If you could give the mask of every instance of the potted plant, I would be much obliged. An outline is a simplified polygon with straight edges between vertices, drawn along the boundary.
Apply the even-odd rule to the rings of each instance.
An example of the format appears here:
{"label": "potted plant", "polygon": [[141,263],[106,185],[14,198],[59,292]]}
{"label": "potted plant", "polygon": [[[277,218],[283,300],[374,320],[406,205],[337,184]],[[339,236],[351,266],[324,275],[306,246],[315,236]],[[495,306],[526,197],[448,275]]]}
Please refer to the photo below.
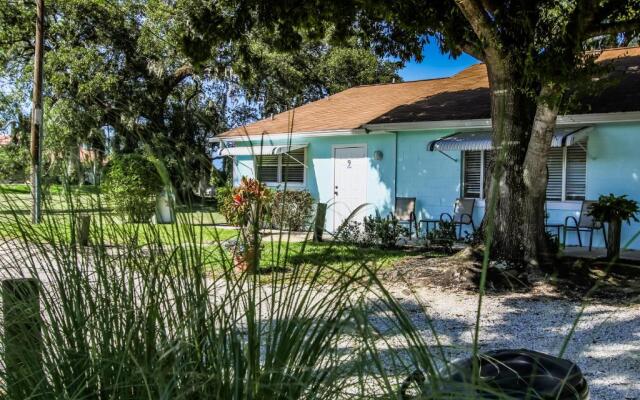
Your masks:
{"label": "potted plant", "polygon": [[597,202],[592,205],[589,214],[599,221],[608,223],[607,242],[607,257],[611,259],[619,257],[621,241],[621,226],[623,221],[630,223],[631,220],[638,222],[636,214],[639,211],[638,204],[635,200],[628,199],[626,195],[616,196],[612,194],[600,196]]}
{"label": "potted plant", "polygon": [[239,186],[233,189],[230,207],[234,222],[240,226],[240,237],[235,250],[235,265],[237,269],[253,273],[257,271],[259,267],[261,239],[260,230],[268,212],[268,207],[271,197],[271,191],[263,184],[256,180],[251,178],[243,177]]}

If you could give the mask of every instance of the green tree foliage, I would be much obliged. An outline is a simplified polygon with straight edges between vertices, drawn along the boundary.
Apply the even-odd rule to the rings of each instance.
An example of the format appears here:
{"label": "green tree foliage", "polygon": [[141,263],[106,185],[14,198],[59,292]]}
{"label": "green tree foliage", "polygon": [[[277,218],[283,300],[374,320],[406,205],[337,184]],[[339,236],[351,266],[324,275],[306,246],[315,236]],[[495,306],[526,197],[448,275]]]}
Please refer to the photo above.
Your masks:
{"label": "green tree foliage", "polygon": [[[165,163],[179,193],[186,194],[196,189],[202,175],[207,174],[211,164],[207,151],[207,138],[227,129],[285,109],[292,105],[319,98],[351,85],[389,81],[396,78],[397,64],[384,61],[375,56],[371,50],[356,43],[336,49],[321,37],[307,37],[303,48],[294,53],[283,52],[256,29],[248,32],[245,40],[228,40],[204,48],[195,64],[181,52],[189,27],[188,15],[194,4],[185,0],[170,2],[162,0],[51,0],[46,3],[45,112],[48,158],[58,160],[68,150],[86,142],[102,154],[107,150],[103,131],[108,128],[114,132],[112,150],[116,153],[131,153],[146,145]],[[24,113],[28,108],[31,91],[35,4],[19,0],[0,3],[0,78],[5,85],[0,100],[0,122]]]}
{"label": "green tree foliage", "polygon": [[[51,157],[57,157],[63,148],[77,147],[78,143],[87,143],[101,151],[105,150],[103,128],[110,127],[115,133],[112,149],[117,153],[131,153],[146,145],[164,161],[172,173],[177,187],[188,191],[194,183],[194,176],[206,172],[210,164],[205,152],[206,138],[219,129],[224,120],[217,106],[217,93],[208,83],[209,75],[195,76],[187,59],[179,54],[177,42],[183,25],[173,4],[158,0],[142,1],[52,0],[47,3],[47,24],[45,70],[45,117],[48,121]],[[1,25],[11,27],[0,34],[0,70],[11,84],[10,88],[24,110],[30,95],[32,35],[35,8],[31,2],[16,1],[0,4]]]}
{"label": "green tree foliage", "polygon": [[353,40],[343,44],[332,46],[327,39],[314,40],[307,37],[301,47],[293,51],[287,51],[276,48],[266,40],[268,33],[260,32],[264,36],[260,37],[255,33],[246,48],[238,44],[237,60],[233,65],[233,69],[237,75],[239,83],[244,89],[247,97],[257,103],[260,117],[284,111],[289,108],[319,99],[357,85],[380,83],[388,83],[401,80],[397,72],[402,63],[382,60],[369,48],[359,45]]}
{"label": "green tree foliage", "polygon": [[133,222],[146,222],[154,214],[156,198],[163,186],[162,181],[153,163],[141,155],[133,153],[116,156],[109,162],[103,186],[104,191],[107,201],[121,217]]}
{"label": "green tree foliage", "polygon": [[0,146],[0,182],[15,183],[23,183],[28,179],[29,173],[29,162],[30,158],[27,149],[23,146],[15,144],[6,145]]}

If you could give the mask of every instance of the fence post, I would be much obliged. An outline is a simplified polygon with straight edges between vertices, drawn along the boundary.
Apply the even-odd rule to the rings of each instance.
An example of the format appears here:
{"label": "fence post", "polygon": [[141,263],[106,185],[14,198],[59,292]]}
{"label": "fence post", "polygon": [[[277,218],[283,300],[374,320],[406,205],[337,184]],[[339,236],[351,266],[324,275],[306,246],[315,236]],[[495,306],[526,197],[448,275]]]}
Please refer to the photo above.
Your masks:
{"label": "fence post", "polygon": [[313,242],[323,242],[322,236],[324,231],[325,222],[326,218],[327,204],[325,203],[318,203],[317,205],[316,216],[314,225],[314,229]]}
{"label": "fence post", "polygon": [[76,216],[75,223],[75,243],[81,246],[88,246],[89,244],[90,225],[91,215],[81,214]]}
{"label": "fence post", "polygon": [[42,359],[42,340],[41,331],[42,323],[40,313],[40,285],[38,280],[30,278],[10,279],[2,281],[2,292],[4,327],[4,361],[6,373],[6,391],[9,399],[17,399],[36,398],[35,394],[39,392],[38,388],[44,386],[44,375]]}

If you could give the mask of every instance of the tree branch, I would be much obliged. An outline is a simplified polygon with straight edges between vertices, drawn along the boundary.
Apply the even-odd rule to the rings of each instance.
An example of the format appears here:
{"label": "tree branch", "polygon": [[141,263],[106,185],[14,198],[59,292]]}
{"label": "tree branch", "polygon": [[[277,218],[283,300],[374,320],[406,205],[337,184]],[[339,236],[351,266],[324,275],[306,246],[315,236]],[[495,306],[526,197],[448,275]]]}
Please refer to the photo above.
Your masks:
{"label": "tree branch", "polygon": [[483,9],[475,0],[456,0],[456,4],[470,24],[475,33],[482,40],[487,41],[491,41],[495,38],[495,33]]}
{"label": "tree branch", "polygon": [[172,88],[179,84],[185,79],[193,74],[193,68],[191,64],[185,64],[174,71],[173,75],[170,78],[169,87]]}
{"label": "tree branch", "polygon": [[640,19],[631,20],[621,21],[609,23],[600,24],[596,26],[588,32],[591,37],[605,35],[610,34],[614,34],[626,32],[640,31]]}
{"label": "tree branch", "polygon": [[470,55],[475,58],[481,61],[484,61],[484,55],[481,50],[478,50],[475,46],[475,45],[469,42],[465,42],[459,46],[460,51]]}
{"label": "tree branch", "polygon": [[484,52],[491,58],[499,59],[499,49],[500,41],[492,23],[489,19],[483,7],[474,0],[455,0],[457,5],[469,23],[471,27],[481,42],[485,43]]}

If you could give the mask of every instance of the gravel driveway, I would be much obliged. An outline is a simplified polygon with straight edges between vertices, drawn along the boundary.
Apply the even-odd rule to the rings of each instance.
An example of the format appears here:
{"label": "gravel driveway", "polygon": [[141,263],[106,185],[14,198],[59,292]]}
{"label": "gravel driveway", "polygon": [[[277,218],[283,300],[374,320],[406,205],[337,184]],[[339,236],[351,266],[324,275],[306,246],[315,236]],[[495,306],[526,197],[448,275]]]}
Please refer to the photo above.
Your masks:
{"label": "gravel driveway", "polygon": [[[579,365],[589,382],[592,400],[607,400],[640,399],[640,305],[618,306],[601,305],[588,305],[565,355]],[[542,294],[510,294],[506,295],[489,295],[484,298],[481,325],[481,350],[488,350],[500,348],[527,348],[556,355],[580,308],[580,303],[556,298]],[[405,287],[391,286],[391,292],[408,310],[414,322],[431,344],[435,344],[435,340],[428,327],[426,314],[430,318],[448,357],[456,358],[468,354],[471,347],[477,304],[477,296],[433,287],[416,289],[414,294]]]}

